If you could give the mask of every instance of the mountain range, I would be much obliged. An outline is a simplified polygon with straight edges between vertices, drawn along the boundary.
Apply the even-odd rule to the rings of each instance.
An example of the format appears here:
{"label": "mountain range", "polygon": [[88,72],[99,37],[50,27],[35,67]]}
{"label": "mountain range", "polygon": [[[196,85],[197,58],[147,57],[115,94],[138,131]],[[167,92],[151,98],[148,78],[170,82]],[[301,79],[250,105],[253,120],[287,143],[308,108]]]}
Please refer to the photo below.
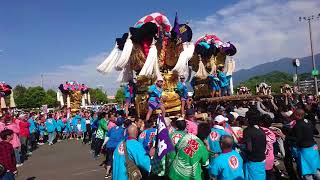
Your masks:
{"label": "mountain range", "polygon": [[[249,69],[243,69],[236,71],[233,75],[234,84],[237,85],[251,78],[252,77],[262,75],[269,73],[273,71],[279,71],[288,73],[292,74],[295,73],[295,69],[292,62],[294,58],[283,58],[278,60],[258,65]],[[298,73],[310,73],[311,75],[312,63],[311,56],[300,58],[299,58],[301,66],[298,69]],[[320,62],[318,61],[320,58],[320,53],[315,55],[316,64],[318,71],[320,68]]]}

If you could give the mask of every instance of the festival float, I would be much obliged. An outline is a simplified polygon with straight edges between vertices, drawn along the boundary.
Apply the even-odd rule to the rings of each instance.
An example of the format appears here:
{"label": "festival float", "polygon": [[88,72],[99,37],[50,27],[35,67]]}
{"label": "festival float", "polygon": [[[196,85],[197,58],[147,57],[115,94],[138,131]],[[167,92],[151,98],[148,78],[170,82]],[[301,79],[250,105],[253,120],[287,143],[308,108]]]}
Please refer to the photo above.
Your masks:
{"label": "festival float", "polygon": [[251,95],[251,89],[249,89],[249,88],[245,86],[240,86],[242,87],[237,88],[237,95]]}
{"label": "festival float", "polygon": [[0,82],[0,105],[1,109],[5,109],[8,108],[5,102],[5,97],[9,96],[10,94],[10,103],[9,107],[11,108],[15,108],[16,107],[13,95],[12,87],[4,82]]}
{"label": "festival float", "polygon": [[213,34],[207,34],[197,39],[193,44],[192,39],[193,34],[192,30],[188,24],[179,24],[176,15],[173,28],[168,19],[164,14],[156,12],[148,15],[140,19],[134,26],[129,28],[127,33],[124,33],[121,38],[116,38],[114,48],[109,55],[96,69],[103,74],[108,74],[114,69],[121,72],[117,81],[126,82],[134,80],[137,88],[134,101],[137,112],[139,116],[146,113],[148,96],[147,93],[148,87],[154,83],[158,77],[164,78],[164,84],[162,98],[162,102],[164,105],[167,113],[172,113],[179,112],[181,107],[180,97],[175,91],[176,84],[179,80],[179,76],[183,75],[189,82],[192,78],[194,82],[194,99],[207,98],[211,97],[208,82],[208,75],[216,72],[216,67],[221,64],[225,65],[225,73],[231,76],[235,68],[235,61],[231,58],[227,58],[228,56],[232,57],[237,51],[235,46],[230,42],[224,42],[217,36]]}
{"label": "festival float", "polygon": [[272,91],[271,86],[270,86],[264,82],[260,83],[260,84],[256,86],[256,94],[259,95],[271,95],[272,93]]}
{"label": "festival float", "polygon": [[61,107],[65,107],[65,106],[73,112],[73,113],[79,110],[81,106],[84,106],[92,104],[91,103],[90,95],[88,86],[84,85],[86,84],[81,84],[75,81],[68,81],[63,84],[62,84],[58,87],[57,96],[57,101],[60,102]]}

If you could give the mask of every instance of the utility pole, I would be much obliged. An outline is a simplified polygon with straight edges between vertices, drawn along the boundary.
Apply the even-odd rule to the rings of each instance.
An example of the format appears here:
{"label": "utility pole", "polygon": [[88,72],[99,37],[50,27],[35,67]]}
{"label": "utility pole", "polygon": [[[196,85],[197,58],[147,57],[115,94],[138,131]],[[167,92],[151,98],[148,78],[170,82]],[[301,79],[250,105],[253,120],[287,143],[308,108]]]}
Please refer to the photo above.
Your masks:
{"label": "utility pole", "polygon": [[44,87],[43,84],[44,80],[44,76],[45,75],[41,74],[41,85],[42,89]]}
{"label": "utility pole", "polygon": [[318,72],[316,68],[316,64],[315,62],[313,46],[312,35],[311,21],[317,19],[319,19],[320,17],[320,12],[315,19],[315,17],[314,15],[305,17],[299,17],[299,21],[300,21],[304,20],[308,22],[309,32],[310,46],[312,61],[312,76],[314,77],[314,81],[315,93],[317,97],[319,95],[318,90],[318,85],[317,78]]}

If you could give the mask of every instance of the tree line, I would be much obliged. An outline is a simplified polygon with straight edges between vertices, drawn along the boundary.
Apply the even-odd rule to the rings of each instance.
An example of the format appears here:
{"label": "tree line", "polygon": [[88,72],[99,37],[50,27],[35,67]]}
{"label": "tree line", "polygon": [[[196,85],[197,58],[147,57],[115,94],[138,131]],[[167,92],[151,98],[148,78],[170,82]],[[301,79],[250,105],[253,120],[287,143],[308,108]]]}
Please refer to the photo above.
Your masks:
{"label": "tree line", "polygon": [[[14,88],[13,89],[13,93],[16,105],[17,108],[22,109],[40,108],[43,105],[47,105],[51,108],[60,106],[59,102],[57,100],[56,91],[52,89],[45,90],[45,89],[39,86],[33,87],[26,87],[22,85],[18,85]],[[90,89],[89,92],[91,97],[91,101],[92,103],[101,104],[108,103],[108,99],[106,93],[101,90],[102,89],[96,88],[94,89]],[[9,97],[10,96],[6,97],[7,105],[9,104]]]}

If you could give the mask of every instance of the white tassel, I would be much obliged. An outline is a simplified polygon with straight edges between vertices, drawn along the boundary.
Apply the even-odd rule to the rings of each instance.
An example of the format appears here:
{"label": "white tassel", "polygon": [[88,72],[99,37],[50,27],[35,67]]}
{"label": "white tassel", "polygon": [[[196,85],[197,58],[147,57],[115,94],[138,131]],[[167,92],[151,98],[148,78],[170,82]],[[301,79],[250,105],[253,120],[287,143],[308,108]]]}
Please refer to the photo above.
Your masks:
{"label": "white tassel", "polygon": [[225,72],[227,76],[232,75],[235,69],[235,61],[232,59],[230,59],[226,64],[226,66],[225,71],[227,72]]}
{"label": "white tassel", "polygon": [[233,84],[233,78],[231,76],[230,80],[230,84],[229,89],[230,87],[231,95],[235,94],[234,93]]}
{"label": "white tassel", "polygon": [[124,70],[125,72],[124,68],[120,73],[116,81],[118,82],[122,82],[124,74]]}
{"label": "white tassel", "polygon": [[155,63],[154,68],[155,74],[157,78],[157,80],[163,80],[163,79],[162,75],[160,71],[158,59]]}
{"label": "white tassel", "polygon": [[132,51],[133,45],[131,38],[131,34],[129,32],[128,38],[127,38],[122,52],[117,62],[116,61],[115,69],[118,71],[122,70],[127,64],[128,62]]}
{"label": "white tassel", "polygon": [[116,80],[119,82],[128,82],[133,79],[133,71],[131,70],[130,63],[128,63],[124,68],[119,75],[118,79]]}
{"label": "white tassel", "polygon": [[64,105],[64,98],[62,93],[60,91],[60,104],[62,108]]}
{"label": "white tassel", "polygon": [[153,41],[149,51],[148,55],[144,64],[139,74],[141,76],[149,76],[153,75],[155,67],[155,63],[158,62],[157,51],[157,49],[155,45],[156,42],[153,38]]}
{"label": "white tassel", "polygon": [[13,92],[13,90],[10,95],[10,108],[15,108],[16,106],[14,99]]}
{"label": "white tassel", "polygon": [[91,105],[91,99],[89,91],[87,97],[88,95],[88,105]]}
{"label": "white tassel", "polygon": [[84,108],[85,104],[85,99],[83,94],[82,97],[82,102],[81,104]]}
{"label": "white tassel", "polygon": [[87,100],[87,93],[84,94],[84,99]]}
{"label": "white tassel", "polygon": [[193,43],[188,42],[184,42],[186,43],[183,43],[183,49],[184,49],[180,54],[177,63],[173,69],[173,71],[178,73],[180,75],[185,75],[183,76],[188,77],[189,72],[188,71],[188,62],[191,58],[194,52],[195,47]]}
{"label": "white tassel", "polygon": [[1,109],[3,109],[7,108],[6,105],[4,97],[1,96],[0,98],[1,100],[0,99]]}
{"label": "white tassel", "polygon": [[67,95],[67,108],[70,108],[71,106],[70,97],[71,96]]}
{"label": "white tassel", "polygon": [[200,59],[199,66],[198,70],[194,76],[199,78],[202,79],[206,79],[208,76],[209,75],[205,68],[205,67],[202,61]]}
{"label": "white tassel", "polygon": [[60,93],[61,92],[57,91],[56,96],[58,102],[60,102]]}
{"label": "white tassel", "polygon": [[106,74],[111,72],[111,71],[114,67],[116,63],[119,59],[121,55],[121,51],[122,50],[118,49],[118,45],[116,44],[114,48],[106,59],[97,67],[97,71],[103,74]]}

